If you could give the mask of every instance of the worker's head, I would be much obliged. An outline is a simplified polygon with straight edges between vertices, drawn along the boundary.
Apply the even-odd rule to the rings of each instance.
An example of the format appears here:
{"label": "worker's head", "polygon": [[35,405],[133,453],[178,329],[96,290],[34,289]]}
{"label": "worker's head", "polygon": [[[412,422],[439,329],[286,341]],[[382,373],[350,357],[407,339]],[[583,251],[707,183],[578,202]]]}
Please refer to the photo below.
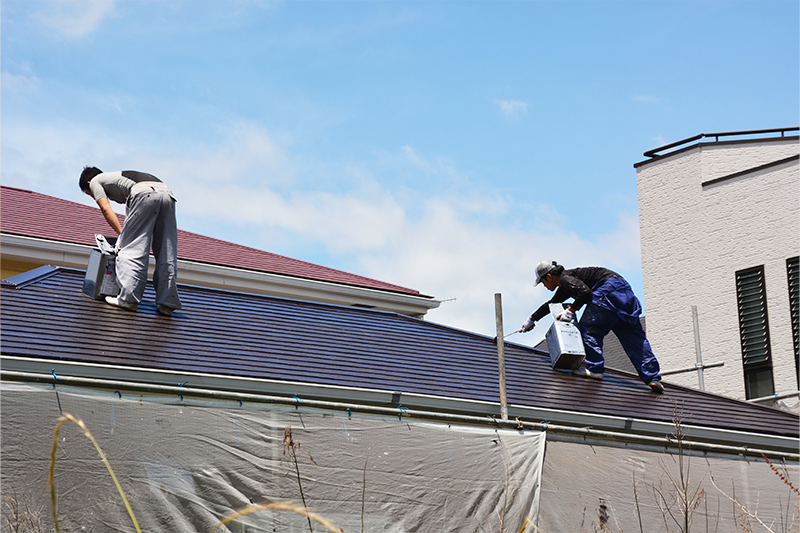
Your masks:
{"label": "worker's head", "polygon": [[95,167],[91,167],[85,166],[80,176],[79,182],[79,186],[82,191],[88,194],[91,194],[89,183],[95,176],[102,173],[102,171]]}
{"label": "worker's head", "polygon": [[535,285],[542,283],[547,289],[552,291],[559,286],[560,276],[564,272],[564,267],[556,263],[558,262],[551,260],[545,260],[538,263],[535,269],[536,281]]}

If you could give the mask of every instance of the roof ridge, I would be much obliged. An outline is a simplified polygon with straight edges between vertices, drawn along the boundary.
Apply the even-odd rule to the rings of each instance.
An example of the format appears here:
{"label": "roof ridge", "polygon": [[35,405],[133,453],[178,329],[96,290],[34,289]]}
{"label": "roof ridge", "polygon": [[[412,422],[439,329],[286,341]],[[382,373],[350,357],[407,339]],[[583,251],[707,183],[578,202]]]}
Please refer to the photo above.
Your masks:
{"label": "roof ridge", "polygon": [[[21,192],[30,193],[35,193],[35,191],[8,186],[4,185],[0,185],[0,188],[13,190]],[[39,194],[41,193],[36,193]]]}
{"label": "roof ridge", "polygon": [[179,233],[182,234],[192,235],[204,239],[212,240],[222,244],[229,245],[260,253],[267,254],[279,258],[287,259],[293,261],[302,263],[308,265],[312,265],[347,274],[367,278],[365,276],[329,267],[303,260],[294,258],[288,256],[242,244],[231,241],[227,241],[222,239],[186,230],[182,230],[178,229]]}

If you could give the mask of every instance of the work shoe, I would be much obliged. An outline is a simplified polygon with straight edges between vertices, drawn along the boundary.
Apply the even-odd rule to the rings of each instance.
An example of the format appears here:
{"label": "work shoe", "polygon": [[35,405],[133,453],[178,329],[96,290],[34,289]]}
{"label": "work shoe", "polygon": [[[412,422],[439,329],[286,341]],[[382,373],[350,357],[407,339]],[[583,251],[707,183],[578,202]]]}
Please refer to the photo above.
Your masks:
{"label": "work shoe", "polygon": [[157,305],[157,312],[162,315],[167,316],[171,316],[173,311],[173,309],[163,305]]}
{"label": "work shoe", "polygon": [[117,297],[106,296],[105,300],[108,304],[132,311],[137,311],[138,305],[137,303],[133,303],[122,300]]}
{"label": "work shoe", "polygon": [[663,393],[664,391],[664,387],[661,381],[653,381],[648,384],[652,391],[658,393]]}
{"label": "work shoe", "polygon": [[597,373],[589,371],[586,367],[580,367],[572,370],[572,374],[580,377],[584,377],[599,380],[603,380],[603,373]]}

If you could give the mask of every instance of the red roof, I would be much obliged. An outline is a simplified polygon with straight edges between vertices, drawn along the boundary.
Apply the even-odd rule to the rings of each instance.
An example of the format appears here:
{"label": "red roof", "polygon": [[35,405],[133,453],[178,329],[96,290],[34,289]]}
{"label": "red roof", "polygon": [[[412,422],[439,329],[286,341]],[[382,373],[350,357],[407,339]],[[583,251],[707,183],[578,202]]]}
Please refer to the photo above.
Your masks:
{"label": "red roof", "polygon": [[[3,186],[0,189],[0,203],[2,207],[0,230],[4,233],[91,246],[96,246],[93,234],[109,229],[100,209],[31,191]],[[334,269],[178,229],[178,258],[183,260],[224,266],[320,281],[415,295],[419,295],[419,291]]]}

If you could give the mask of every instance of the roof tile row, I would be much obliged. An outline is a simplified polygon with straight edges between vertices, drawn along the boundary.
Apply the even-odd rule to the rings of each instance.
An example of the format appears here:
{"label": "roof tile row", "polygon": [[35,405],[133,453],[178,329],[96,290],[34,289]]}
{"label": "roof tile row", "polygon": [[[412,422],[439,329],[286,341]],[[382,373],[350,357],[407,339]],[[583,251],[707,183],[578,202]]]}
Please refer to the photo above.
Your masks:
{"label": "roof tile row", "polygon": [[[195,287],[180,287],[184,307],[170,318],[158,316],[152,303],[154,295],[149,285],[138,313],[127,312],[88,298],[81,293],[83,272],[62,269],[55,275],[19,289],[4,284],[2,294],[0,343],[3,355],[131,366],[142,368],[281,380],[304,383],[395,391],[499,403],[497,354],[494,339],[393,313]],[[547,353],[508,342],[505,352],[508,403],[516,405],[666,422],[672,422],[675,406],[682,406],[686,424],[798,437],[798,416],[784,412],[670,384],[665,395],[654,394],[633,375],[608,368],[602,383],[551,370]]]}

